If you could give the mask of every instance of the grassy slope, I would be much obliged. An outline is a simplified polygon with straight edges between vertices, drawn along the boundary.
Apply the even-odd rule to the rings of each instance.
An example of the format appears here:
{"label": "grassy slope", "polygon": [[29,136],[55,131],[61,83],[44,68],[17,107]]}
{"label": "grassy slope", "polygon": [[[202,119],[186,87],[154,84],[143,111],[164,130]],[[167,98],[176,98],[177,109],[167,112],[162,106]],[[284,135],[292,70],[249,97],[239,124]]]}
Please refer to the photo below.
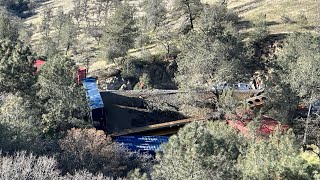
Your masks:
{"label": "grassy slope", "polygon": [[[313,30],[317,23],[320,23],[320,11],[319,13],[320,1],[318,0],[228,0],[228,7],[238,13],[242,17],[244,21],[257,21],[260,15],[266,15],[266,19],[269,24],[270,29],[272,33],[286,33],[296,31],[304,31]],[[307,22],[303,22],[306,24],[302,24],[298,17],[301,13],[307,17]],[[287,16],[292,20],[297,22],[291,23],[285,23],[282,19],[283,16]],[[206,2],[211,3],[215,2],[217,0],[206,0]]]}
{"label": "grassy slope", "polygon": [[[318,7],[320,7],[320,0],[228,0],[228,7],[236,12],[241,16],[243,21],[256,21],[262,15],[266,15],[266,20],[268,21],[269,27],[272,33],[286,33],[296,31],[304,31],[313,30],[315,25],[320,24],[320,12],[318,12]],[[36,14],[25,21],[29,24],[31,23],[37,25],[41,22],[41,13],[45,6],[47,5],[55,10],[61,5],[66,11],[72,10],[72,0],[51,0],[46,2],[40,7],[36,10]],[[282,20],[282,16],[286,16],[295,21],[299,21],[299,14],[303,14],[307,17],[308,21],[303,24],[299,22],[291,23],[286,23]],[[105,61],[98,61],[92,65],[90,71],[98,69],[102,69],[107,66]],[[89,47],[91,43],[91,45],[95,46],[93,40],[85,39],[87,40],[82,41],[82,46],[84,45]],[[36,33],[33,37],[33,42],[37,42],[40,37],[40,33]],[[213,3],[218,0],[202,0],[208,3]],[[250,26],[246,26],[244,31],[250,30]],[[168,0],[170,5],[174,0]],[[74,57],[77,59],[83,59],[80,57]]]}
{"label": "grassy slope", "polygon": [[[259,15],[266,15],[266,19],[270,24],[270,28],[273,33],[280,33],[296,31],[306,31],[313,28],[316,24],[317,20],[319,24],[320,18],[320,9],[319,11],[320,4],[320,0],[228,0],[228,7],[236,12],[246,21],[256,21],[259,17]],[[36,10],[37,14],[26,21],[28,23],[38,24],[40,21],[41,11],[43,10],[43,6],[48,5],[54,9],[61,6],[68,12],[72,7],[72,0],[52,0],[42,4],[44,5]],[[282,16],[286,16],[295,21],[299,21],[299,15],[302,14],[306,16],[308,20],[303,26],[298,22],[290,24],[289,23],[285,23],[281,20]],[[208,3],[213,3],[218,0],[202,0]]]}
{"label": "grassy slope", "polygon": [[[64,8],[65,11],[70,11],[72,8],[72,0],[50,0],[40,4],[42,5],[35,10],[35,15],[32,16],[26,19],[25,23],[30,24],[32,24],[38,26],[41,22],[42,13],[46,6],[53,9],[53,12],[55,12],[60,6]],[[40,33],[36,32],[35,31],[32,37],[32,41],[33,43],[37,43],[41,36]]]}
{"label": "grassy slope", "polygon": [[41,14],[46,5],[47,6],[51,8],[55,11],[59,6],[63,7],[65,11],[67,11],[71,10],[73,6],[72,5],[72,0],[49,0],[49,1],[42,3],[40,7],[39,7],[35,10],[36,14],[33,16],[32,16],[26,20],[26,23],[31,23],[36,24],[40,23],[41,19]]}

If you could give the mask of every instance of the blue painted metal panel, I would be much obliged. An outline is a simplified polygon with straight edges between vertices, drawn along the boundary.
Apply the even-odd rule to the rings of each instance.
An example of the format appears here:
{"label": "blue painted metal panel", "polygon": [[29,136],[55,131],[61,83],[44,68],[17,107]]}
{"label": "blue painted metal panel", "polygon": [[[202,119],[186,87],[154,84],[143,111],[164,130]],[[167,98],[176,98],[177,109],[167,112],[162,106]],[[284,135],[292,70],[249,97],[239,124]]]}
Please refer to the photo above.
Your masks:
{"label": "blue painted metal panel", "polygon": [[136,151],[141,151],[145,152],[145,151],[153,153],[154,152],[160,150],[162,144],[168,142],[169,138],[170,137],[164,136],[123,136],[119,137],[113,138],[115,139],[113,140],[121,144],[125,147],[131,150]]}
{"label": "blue painted metal panel", "polygon": [[88,77],[83,79],[82,82],[86,90],[87,96],[89,100],[89,105],[91,109],[94,109],[103,108],[104,106],[102,99],[100,94],[96,83],[96,79],[92,77]]}

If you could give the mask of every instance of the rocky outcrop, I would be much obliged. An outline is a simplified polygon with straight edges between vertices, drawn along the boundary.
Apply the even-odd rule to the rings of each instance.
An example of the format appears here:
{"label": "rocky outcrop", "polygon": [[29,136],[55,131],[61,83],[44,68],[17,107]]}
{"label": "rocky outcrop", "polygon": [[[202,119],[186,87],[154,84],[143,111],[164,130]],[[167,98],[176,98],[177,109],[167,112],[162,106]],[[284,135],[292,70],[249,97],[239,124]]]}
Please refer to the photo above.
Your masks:
{"label": "rocky outcrop", "polygon": [[133,88],[131,83],[130,80],[126,80],[120,76],[115,76],[108,78],[104,81],[100,80],[99,83],[102,88],[100,89],[107,90],[132,90]]}

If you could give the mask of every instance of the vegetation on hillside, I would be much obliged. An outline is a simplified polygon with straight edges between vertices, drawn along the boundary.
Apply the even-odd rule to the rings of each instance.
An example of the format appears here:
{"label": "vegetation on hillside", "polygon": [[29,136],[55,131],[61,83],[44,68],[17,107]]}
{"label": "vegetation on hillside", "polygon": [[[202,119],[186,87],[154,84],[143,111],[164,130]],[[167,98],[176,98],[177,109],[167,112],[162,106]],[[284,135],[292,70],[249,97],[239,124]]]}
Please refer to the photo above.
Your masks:
{"label": "vegetation on hillside", "polygon": [[[319,157],[320,140],[319,111],[311,111],[312,103],[320,99],[320,69],[320,35],[317,30],[320,19],[312,10],[317,2],[305,1],[301,8],[309,10],[298,15],[291,9],[303,1],[291,1],[280,16],[271,9],[270,1],[222,1],[178,0],[172,1],[146,0],[135,6],[136,1],[102,0],[73,0],[71,9],[67,10],[62,7],[55,11],[47,5],[39,15],[42,19],[38,24],[28,25],[23,23],[25,17],[33,13],[33,8],[47,1],[0,1],[0,179],[107,179],[111,178],[146,179],[320,179]],[[131,152],[120,144],[113,142],[110,136],[103,131],[94,129],[90,119],[90,111],[83,87],[75,83],[78,65],[87,65],[88,69],[96,58],[114,64],[117,68],[104,70],[110,75],[122,80],[124,84],[120,84],[118,89],[150,89],[157,88],[178,89],[188,92],[179,97],[183,105],[175,108],[189,116],[196,114],[208,119],[204,122],[194,122],[182,128],[157,152],[155,157],[141,152]],[[191,91],[211,90],[214,85],[225,82],[248,82],[257,76],[264,81],[267,100],[262,108],[252,108],[232,96],[233,92],[216,93],[216,99],[201,102]],[[261,136],[256,130],[261,116],[272,116],[294,128],[287,131],[277,130],[268,137]],[[244,120],[251,116],[252,122],[248,123],[249,131],[246,137],[224,123],[230,117]],[[310,107],[306,116],[297,116],[296,111],[301,102]],[[47,61],[39,70],[34,67],[35,60],[39,58]],[[280,7],[284,8],[286,1],[273,1]],[[302,121],[303,129],[295,129],[295,123]]]}

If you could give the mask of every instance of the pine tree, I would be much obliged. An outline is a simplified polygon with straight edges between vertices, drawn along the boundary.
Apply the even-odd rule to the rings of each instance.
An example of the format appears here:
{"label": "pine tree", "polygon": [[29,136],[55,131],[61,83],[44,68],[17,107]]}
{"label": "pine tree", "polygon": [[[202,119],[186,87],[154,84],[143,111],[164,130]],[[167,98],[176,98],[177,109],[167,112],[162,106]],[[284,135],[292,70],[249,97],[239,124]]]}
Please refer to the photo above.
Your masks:
{"label": "pine tree", "polygon": [[[282,52],[277,60],[277,66],[278,64],[277,72],[282,82],[290,87],[292,91],[296,93],[302,102],[309,105],[309,112],[311,109],[312,104],[315,100],[320,99],[320,90],[319,86],[320,82],[320,49],[320,36],[309,33],[302,34],[296,33],[289,36],[286,41],[283,48]],[[307,138],[309,131],[310,114],[308,112],[308,116],[306,122],[303,143],[307,143]]]}
{"label": "pine tree", "polygon": [[320,91],[319,87],[320,81],[320,72],[319,68],[320,64],[320,37],[309,33],[303,34],[295,33],[288,37],[286,41],[282,52],[277,60],[277,62],[280,68],[278,72],[282,75],[280,77],[284,83],[289,84],[292,89],[297,92],[300,97],[304,97],[308,101],[315,98],[320,97]]}
{"label": "pine tree", "polygon": [[38,83],[40,90],[38,91],[38,95],[41,101],[43,113],[42,118],[43,132],[51,134],[59,133],[61,131],[65,131],[70,128],[75,127],[83,127],[88,126],[87,122],[83,119],[88,115],[88,108],[85,94],[83,89],[75,83],[77,68],[72,60],[60,56],[56,56],[52,58],[49,58],[47,62],[41,67],[40,73],[38,79]]}
{"label": "pine tree", "polygon": [[18,25],[14,19],[10,16],[8,12],[2,11],[0,9],[0,40],[8,39],[14,41],[18,39],[19,35],[18,29]]}
{"label": "pine tree", "polygon": [[298,147],[295,143],[295,138],[293,134],[289,132],[283,135],[279,132],[277,132],[268,139],[261,139],[258,141],[251,142],[248,147],[247,151],[244,155],[239,158],[239,162],[237,163],[237,167],[241,173],[242,179],[311,179],[311,174],[307,174],[307,165],[299,155],[299,151]]}
{"label": "pine tree", "polygon": [[66,56],[68,52],[72,46],[76,45],[77,41],[78,30],[71,17],[70,14],[67,14],[65,18],[65,22],[62,27],[61,38],[61,44],[65,52],[65,54]]}
{"label": "pine tree", "polygon": [[27,95],[31,95],[36,92],[33,88],[36,80],[34,75],[35,69],[33,66],[34,60],[32,56],[31,50],[20,41],[1,40],[0,43],[0,92],[3,92],[17,94],[23,96]]}
{"label": "pine tree", "polygon": [[194,29],[194,21],[199,15],[202,9],[203,5],[200,0],[175,0],[174,3],[172,13],[173,19],[178,19],[182,17],[182,18],[186,21],[182,23],[182,31],[185,33],[189,32],[192,29]]}
{"label": "pine tree", "polygon": [[12,95],[8,95],[5,99],[4,103],[0,107],[0,146],[2,150],[10,153],[19,150],[32,150],[33,144],[40,134],[40,116],[41,118],[40,112],[33,104],[32,100],[25,99]]}
{"label": "pine tree", "polygon": [[157,158],[160,164],[155,165],[154,170],[152,175],[154,179],[170,179],[174,180],[183,179],[188,179],[192,180],[199,179],[235,179],[237,173],[234,168],[235,163],[240,151],[237,146],[238,141],[237,139],[237,135],[229,129],[226,124],[214,123],[201,123],[197,122],[195,123],[191,123],[180,130],[177,135],[173,135],[170,139],[168,143],[164,145],[163,152],[157,154]]}
{"label": "pine tree", "polygon": [[163,0],[144,0],[143,5],[143,9],[146,14],[145,15],[147,21],[148,29],[150,30],[154,30],[159,27],[163,25],[165,23],[167,11]]}
{"label": "pine tree", "polygon": [[177,60],[178,66],[178,72],[176,76],[176,80],[179,84],[180,88],[190,88],[195,89],[208,87],[212,86],[215,82],[235,81],[245,77],[246,68],[244,68],[246,64],[245,60],[245,47],[238,35],[237,35],[236,30],[234,25],[237,19],[237,16],[227,10],[226,6],[220,5],[216,5],[212,6],[206,7],[200,17],[199,22],[203,26],[198,30],[194,30],[188,34],[181,44],[182,51]]}
{"label": "pine tree", "polygon": [[136,29],[135,25],[134,14],[134,9],[127,3],[119,3],[116,7],[114,14],[109,18],[107,18],[106,23],[103,39],[102,39],[105,49],[106,56],[109,60],[126,55],[129,49],[133,47],[137,29]]}

